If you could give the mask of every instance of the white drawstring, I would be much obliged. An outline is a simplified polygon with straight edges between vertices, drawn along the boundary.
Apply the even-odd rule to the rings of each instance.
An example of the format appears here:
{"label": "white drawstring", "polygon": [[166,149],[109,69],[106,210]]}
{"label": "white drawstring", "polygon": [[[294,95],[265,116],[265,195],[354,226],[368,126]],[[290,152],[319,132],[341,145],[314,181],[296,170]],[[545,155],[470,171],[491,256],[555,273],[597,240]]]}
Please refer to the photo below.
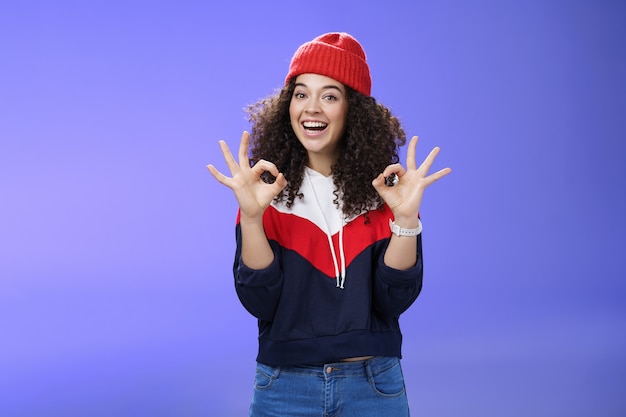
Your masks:
{"label": "white drawstring", "polygon": [[339,232],[339,243],[341,267],[341,271],[340,271],[336,253],[330,232],[330,228],[320,204],[319,200],[311,179],[305,169],[305,176],[311,188],[318,209],[321,214],[324,221],[325,229],[333,261],[337,283],[337,287],[344,290],[345,278],[346,274],[345,257],[343,243],[343,235],[344,217],[341,215],[341,226]]}
{"label": "white drawstring", "polygon": [[343,238],[344,218],[342,215],[341,222],[341,227],[339,233],[339,238],[340,258],[342,267],[341,270],[341,280],[340,284],[338,281],[338,286],[342,289],[344,289],[345,278],[346,272],[346,265],[344,251]]}

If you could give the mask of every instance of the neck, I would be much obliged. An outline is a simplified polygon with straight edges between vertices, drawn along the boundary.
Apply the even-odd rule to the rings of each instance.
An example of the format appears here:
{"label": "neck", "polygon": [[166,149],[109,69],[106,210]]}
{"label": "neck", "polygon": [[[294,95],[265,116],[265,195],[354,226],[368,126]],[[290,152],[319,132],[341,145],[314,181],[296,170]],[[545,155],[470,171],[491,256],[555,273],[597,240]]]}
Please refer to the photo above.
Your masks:
{"label": "neck", "polygon": [[312,169],[327,177],[331,175],[332,171],[331,167],[334,161],[328,160],[330,159],[324,158],[316,157],[309,155],[307,166]]}

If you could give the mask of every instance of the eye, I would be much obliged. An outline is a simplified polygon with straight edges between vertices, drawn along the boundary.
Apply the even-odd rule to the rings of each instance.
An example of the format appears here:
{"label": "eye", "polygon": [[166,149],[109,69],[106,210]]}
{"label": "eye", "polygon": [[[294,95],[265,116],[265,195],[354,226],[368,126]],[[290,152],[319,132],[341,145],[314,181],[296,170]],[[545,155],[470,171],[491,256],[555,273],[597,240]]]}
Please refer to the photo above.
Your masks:
{"label": "eye", "polygon": [[333,101],[337,100],[337,97],[333,95],[329,94],[330,95],[327,95],[323,97],[325,101],[326,100],[329,101]]}
{"label": "eye", "polygon": [[294,98],[299,99],[303,99],[307,96],[302,92],[295,92],[294,94]]}

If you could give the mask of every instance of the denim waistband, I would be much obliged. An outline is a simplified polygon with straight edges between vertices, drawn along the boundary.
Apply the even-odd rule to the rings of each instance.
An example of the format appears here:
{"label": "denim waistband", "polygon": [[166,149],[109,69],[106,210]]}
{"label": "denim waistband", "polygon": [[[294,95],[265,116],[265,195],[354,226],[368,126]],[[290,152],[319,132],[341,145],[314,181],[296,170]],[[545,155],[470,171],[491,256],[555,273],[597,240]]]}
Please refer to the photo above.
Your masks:
{"label": "denim waistband", "polygon": [[360,361],[338,362],[310,365],[271,366],[263,365],[274,376],[278,376],[281,372],[293,374],[316,376],[324,378],[331,376],[335,377],[344,376],[351,376],[376,374],[397,365],[399,358],[395,357],[376,357]]}

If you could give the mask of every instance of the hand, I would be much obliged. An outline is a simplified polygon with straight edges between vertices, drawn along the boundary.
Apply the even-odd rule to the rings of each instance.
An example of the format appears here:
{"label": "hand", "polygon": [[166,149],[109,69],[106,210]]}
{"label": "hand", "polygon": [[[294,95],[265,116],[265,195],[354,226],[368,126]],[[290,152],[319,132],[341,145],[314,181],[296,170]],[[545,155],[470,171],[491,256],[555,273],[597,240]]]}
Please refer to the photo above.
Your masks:
{"label": "hand", "polygon": [[[239,163],[236,162],[227,145],[224,141],[219,141],[219,145],[232,177],[225,176],[209,163],[207,167],[215,179],[222,184],[228,187],[233,191],[238,202],[242,218],[252,218],[261,217],[264,211],[270,204],[275,196],[288,184],[283,174],[278,172],[277,166],[268,161],[260,160],[251,168],[248,156],[249,140],[249,133],[244,131],[242,135],[239,150]],[[270,184],[261,181],[261,175],[268,170],[276,179],[274,183]]]}
{"label": "hand", "polygon": [[[395,222],[406,228],[417,227],[417,219],[424,191],[427,187],[451,172],[451,168],[445,168],[428,176],[428,172],[440,149],[436,146],[417,169],[416,165],[415,152],[418,137],[414,136],[410,141],[407,152],[406,169],[400,164],[389,165],[372,183],[377,192],[393,212]],[[387,186],[384,179],[393,174],[397,175],[398,181],[394,186]]]}

